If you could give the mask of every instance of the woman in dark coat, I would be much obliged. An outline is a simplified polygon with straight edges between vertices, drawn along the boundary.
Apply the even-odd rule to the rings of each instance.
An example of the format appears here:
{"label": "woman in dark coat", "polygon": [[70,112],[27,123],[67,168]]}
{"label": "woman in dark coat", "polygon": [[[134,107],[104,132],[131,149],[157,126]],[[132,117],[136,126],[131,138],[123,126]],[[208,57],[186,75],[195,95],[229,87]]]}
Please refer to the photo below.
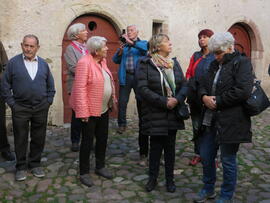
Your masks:
{"label": "woman in dark coat", "polygon": [[149,57],[146,57],[139,61],[138,84],[139,93],[142,99],[142,108],[141,112],[142,118],[142,130],[144,134],[150,136],[150,146],[149,169],[149,180],[146,186],[146,190],[149,192],[153,190],[157,184],[157,180],[159,172],[160,159],[163,149],[164,151],[166,182],[166,187],[168,192],[174,192],[176,188],[174,182],[174,173],[173,175],[175,158],[175,142],[177,130],[184,129],[184,122],[176,117],[175,108],[177,104],[183,104],[187,88],[186,87],[186,82],[180,66],[176,58],[170,59],[169,55],[172,49],[172,46],[168,36],[163,34],[159,34],[152,37],[149,42]]}
{"label": "woman in dark coat", "polygon": [[215,198],[215,193],[214,188],[216,180],[216,174],[215,159],[217,151],[220,147],[221,156],[221,160],[223,168],[223,183],[221,186],[220,196],[216,203],[233,202],[233,195],[235,190],[237,178],[237,170],[236,155],[238,151],[240,143],[251,142],[251,122],[250,117],[246,114],[242,104],[251,94],[253,82],[252,66],[248,58],[240,55],[240,53],[234,50],[234,37],[228,32],[215,34],[210,38],[208,46],[210,50],[214,53],[216,59],[210,65],[208,73],[201,81],[199,85],[199,95],[205,107],[201,125],[202,134],[200,142],[200,154],[202,159],[203,169],[203,187],[193,202],[204,202],[208,199]]}

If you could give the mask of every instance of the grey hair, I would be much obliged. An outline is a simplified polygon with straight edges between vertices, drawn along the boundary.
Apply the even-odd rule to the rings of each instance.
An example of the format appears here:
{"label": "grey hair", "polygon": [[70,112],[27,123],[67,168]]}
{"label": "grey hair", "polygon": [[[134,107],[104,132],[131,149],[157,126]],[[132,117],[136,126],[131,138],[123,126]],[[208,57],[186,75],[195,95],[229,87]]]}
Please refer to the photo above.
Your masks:
{"label": "grey hair", "polygon": [[133,24],[130,25],[129,26],[128,24],[127,29],[130,27],[135,27],[136,31],[139,31],[137,25]]}
{"label": "grey hair", "polygon": [[68,30],[67,33],[68,39],[71,40],[75,40],[77,39],[76,35],[78,35],[80,31],[82,31],[86,29],[86,26],[84,24],[80,23],[76,23],[76,24],[71,25]]}
{"label": "grey hair", "polygon": [[33,34],[28,34],[23,37],[23,42],[24,42],[26,38],[31,38],[36,40],[37,45],[39,45],[39,40],[37,36]]}
{"label": "grey hair", "polygon": [[90,52],[92,54],[93,54],[97,51],[101,49],[105,44],[107,41],[107,39],[103,37],[99,36],[93,36],[89,38],[86,44],[86,46]]}
{"label": "grey hair", "polygon": [[208,46],[210,52],[220,51],[225,51],[229,48],[234,48],[234,44],[235,40],[233,36],[230,32],[222,32],[220,33],[216,33],[209,39]]}
{"label": "grey hair", "polygon": [[149,53],[152,54],[157,53],[159,51],[159,47],[161,44],[164,38],[167,38],[169,41],[169,39],[168,35],[164,34],[156,34],[158,35],[153,35],[149,41]]}

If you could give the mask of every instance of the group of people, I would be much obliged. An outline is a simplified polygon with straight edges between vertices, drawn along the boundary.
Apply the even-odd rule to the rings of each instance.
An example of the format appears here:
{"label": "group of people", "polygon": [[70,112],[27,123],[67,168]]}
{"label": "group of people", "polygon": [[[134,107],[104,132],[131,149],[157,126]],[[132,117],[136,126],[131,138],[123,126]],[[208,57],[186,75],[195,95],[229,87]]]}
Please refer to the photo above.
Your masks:
{"label": "group of people", "polygon": [[[106,59],[108,49],[105,37],[95,36],[88,38],[88,33],[84,24],[76,23],[69,27],[67,34],[71,42],[64,54],[68,69],[68,90],[72,110],[71,127],[71,151],[79,151],[79,178],[81,183],[89,187],[93,185],[90,174],[90,155],[93,151],[95,155],[95,174],[110,179],[114,177],[105,164],[105,156],[107,147],[109,112],[118,110],[118,134],[125,133],[127,123],[126,118],[126,110],[131,88],[135,91],[139,120],[139,149],[141,164],[145,166],[149,158],[149,178],[145,188],[148,193],[155,189],[157,184],[162,153],[164,152],[166,188],[167,192],[175,192],[176,188],[174,180],[175,144],[177,131],[185,128],[184,119],[176,115],[176,110],[187,102],[189,105],[193,128],[194,151],[196,155],[190,164],[194,165],[201,161],[203,168],[203,186],[194,199],[194,202],[203,202],[216,197],[215,189],[216,171],[215,159],[219,148],[223,172],[223,182],[217,203],[232,202],[237,180],[237,167],[236,156],[240,143],[251,142],[251,118],[246,114],[242,104],[251,94],[253,81],[252,66],[249,59],[234,49],[235,40],[229,32],[215,33],[209,29],[201,30],[198,35],[198,40],[201,50],[192,55],[189,66],[185,76],[177,59],[170,56],[172,49],[172,44],[168,35],[164,34],[153,35],[149,41],[139,39],[136,25],[127,26],[127,34],[122,34],[120,45],[112,60],[119,65],[119,98],[117,102],[113,77],[107,65]],[[23,40],[22,45],[23,54],[16,56],[9,61],[1,59],[1,65],[6,69],[2,78],[1,96],[11,108],[15,142],[16,166],[17,171],[15,177],[18,181],[26,179],[26,171],[28,166],[34,176],[41,177],[45,175],[40,165],[40,160],[45,140],[47,116],[49,107],[52,102],[55,93],[53,79],[47,64],[42,58],[35,56],[39,46],[38,38],[33,35],[26,35]],[[28,164],[26,160],[26,154],[30,121],[31,125],[30,134],[31,138]],[[1,150],[3,157],[10,155],[9,145],[5,144]]]}

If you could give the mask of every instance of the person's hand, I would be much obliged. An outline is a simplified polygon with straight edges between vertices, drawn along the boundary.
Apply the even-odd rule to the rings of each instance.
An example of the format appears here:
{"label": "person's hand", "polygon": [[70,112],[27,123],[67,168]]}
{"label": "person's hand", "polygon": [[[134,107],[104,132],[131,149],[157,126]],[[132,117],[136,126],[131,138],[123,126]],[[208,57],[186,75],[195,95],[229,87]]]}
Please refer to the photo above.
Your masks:
{"label": "person's hand", "polygon": [[130,45],[134,45],[134,42],[130,39],[129,39],[127,34],[123,34],[122,37],[126,39],[126,43]]}
{"label": "person's hand", "polygon": [[204,95],[202,98],[202,100],[205,106],[208,108],[212,110],[216,109],[216,97],[214,96],[210,96]]}
{"label": "person's hand", "polygon": [[178,103],[177,99],[173,97],[168,97],[167,100],[167,108],[169,109],[173,109]]}
{"label": "person's hand", "polygon": [[84,117],[86,118],[81,118],[81,121],[84,122],[88,122],[88,117]]}

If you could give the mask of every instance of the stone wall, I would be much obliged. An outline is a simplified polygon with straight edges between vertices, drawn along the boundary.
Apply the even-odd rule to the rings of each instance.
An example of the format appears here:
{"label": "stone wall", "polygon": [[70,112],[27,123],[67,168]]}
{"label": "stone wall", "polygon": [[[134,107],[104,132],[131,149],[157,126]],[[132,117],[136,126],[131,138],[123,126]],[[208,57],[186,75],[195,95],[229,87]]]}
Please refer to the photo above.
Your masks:
{"label": "stone wall", "polygon": [[[165,28],[171,38],[173,45],[173,56],[177,56],[185,72],[191,55],[198,48],[197,39],[197,34],[201,29],[210,28],[216,31],[223,31],[227,30],[235,23],[242,22],[248,25],[252,30],[251,34],[253,43],[252,60],[254,66],[258,77],[263,81],[263,85],[270,94],[269,79],[267,71],[270,60],[270,47],[269,32],[270,28],[269,19],[270,2],[266,0],[240,0],[236,1],[232,0],[180,0],[170,0],[166,1],[162,0],[108,0],[104,1],[94,0],[2,0],[6,2],[0,5],[0,37],[7,51],[9,58],[21,52],[20,45],[22,37],[26,34],[31,33],[35,34],[40,38],[41,46],[39,53],[41,57],[45,58],[50,65],[55,81],[57,92],[53,105],[50,111],[49,120],[50,124],[60,125],[63,121],[62,86],[61,77],[61,68],[62,40],[67,26],[77,17],[83,14],[94,13],[104,15],[111,19],[118,30],[124,28],[129,24],[135,24],[139,26],[140,32],[140,37],[144,39],[149,39],[152,33],[152,25],[153,21],[163,22]],[[135,113],[134,96],[128,110],[130,117]]]}

